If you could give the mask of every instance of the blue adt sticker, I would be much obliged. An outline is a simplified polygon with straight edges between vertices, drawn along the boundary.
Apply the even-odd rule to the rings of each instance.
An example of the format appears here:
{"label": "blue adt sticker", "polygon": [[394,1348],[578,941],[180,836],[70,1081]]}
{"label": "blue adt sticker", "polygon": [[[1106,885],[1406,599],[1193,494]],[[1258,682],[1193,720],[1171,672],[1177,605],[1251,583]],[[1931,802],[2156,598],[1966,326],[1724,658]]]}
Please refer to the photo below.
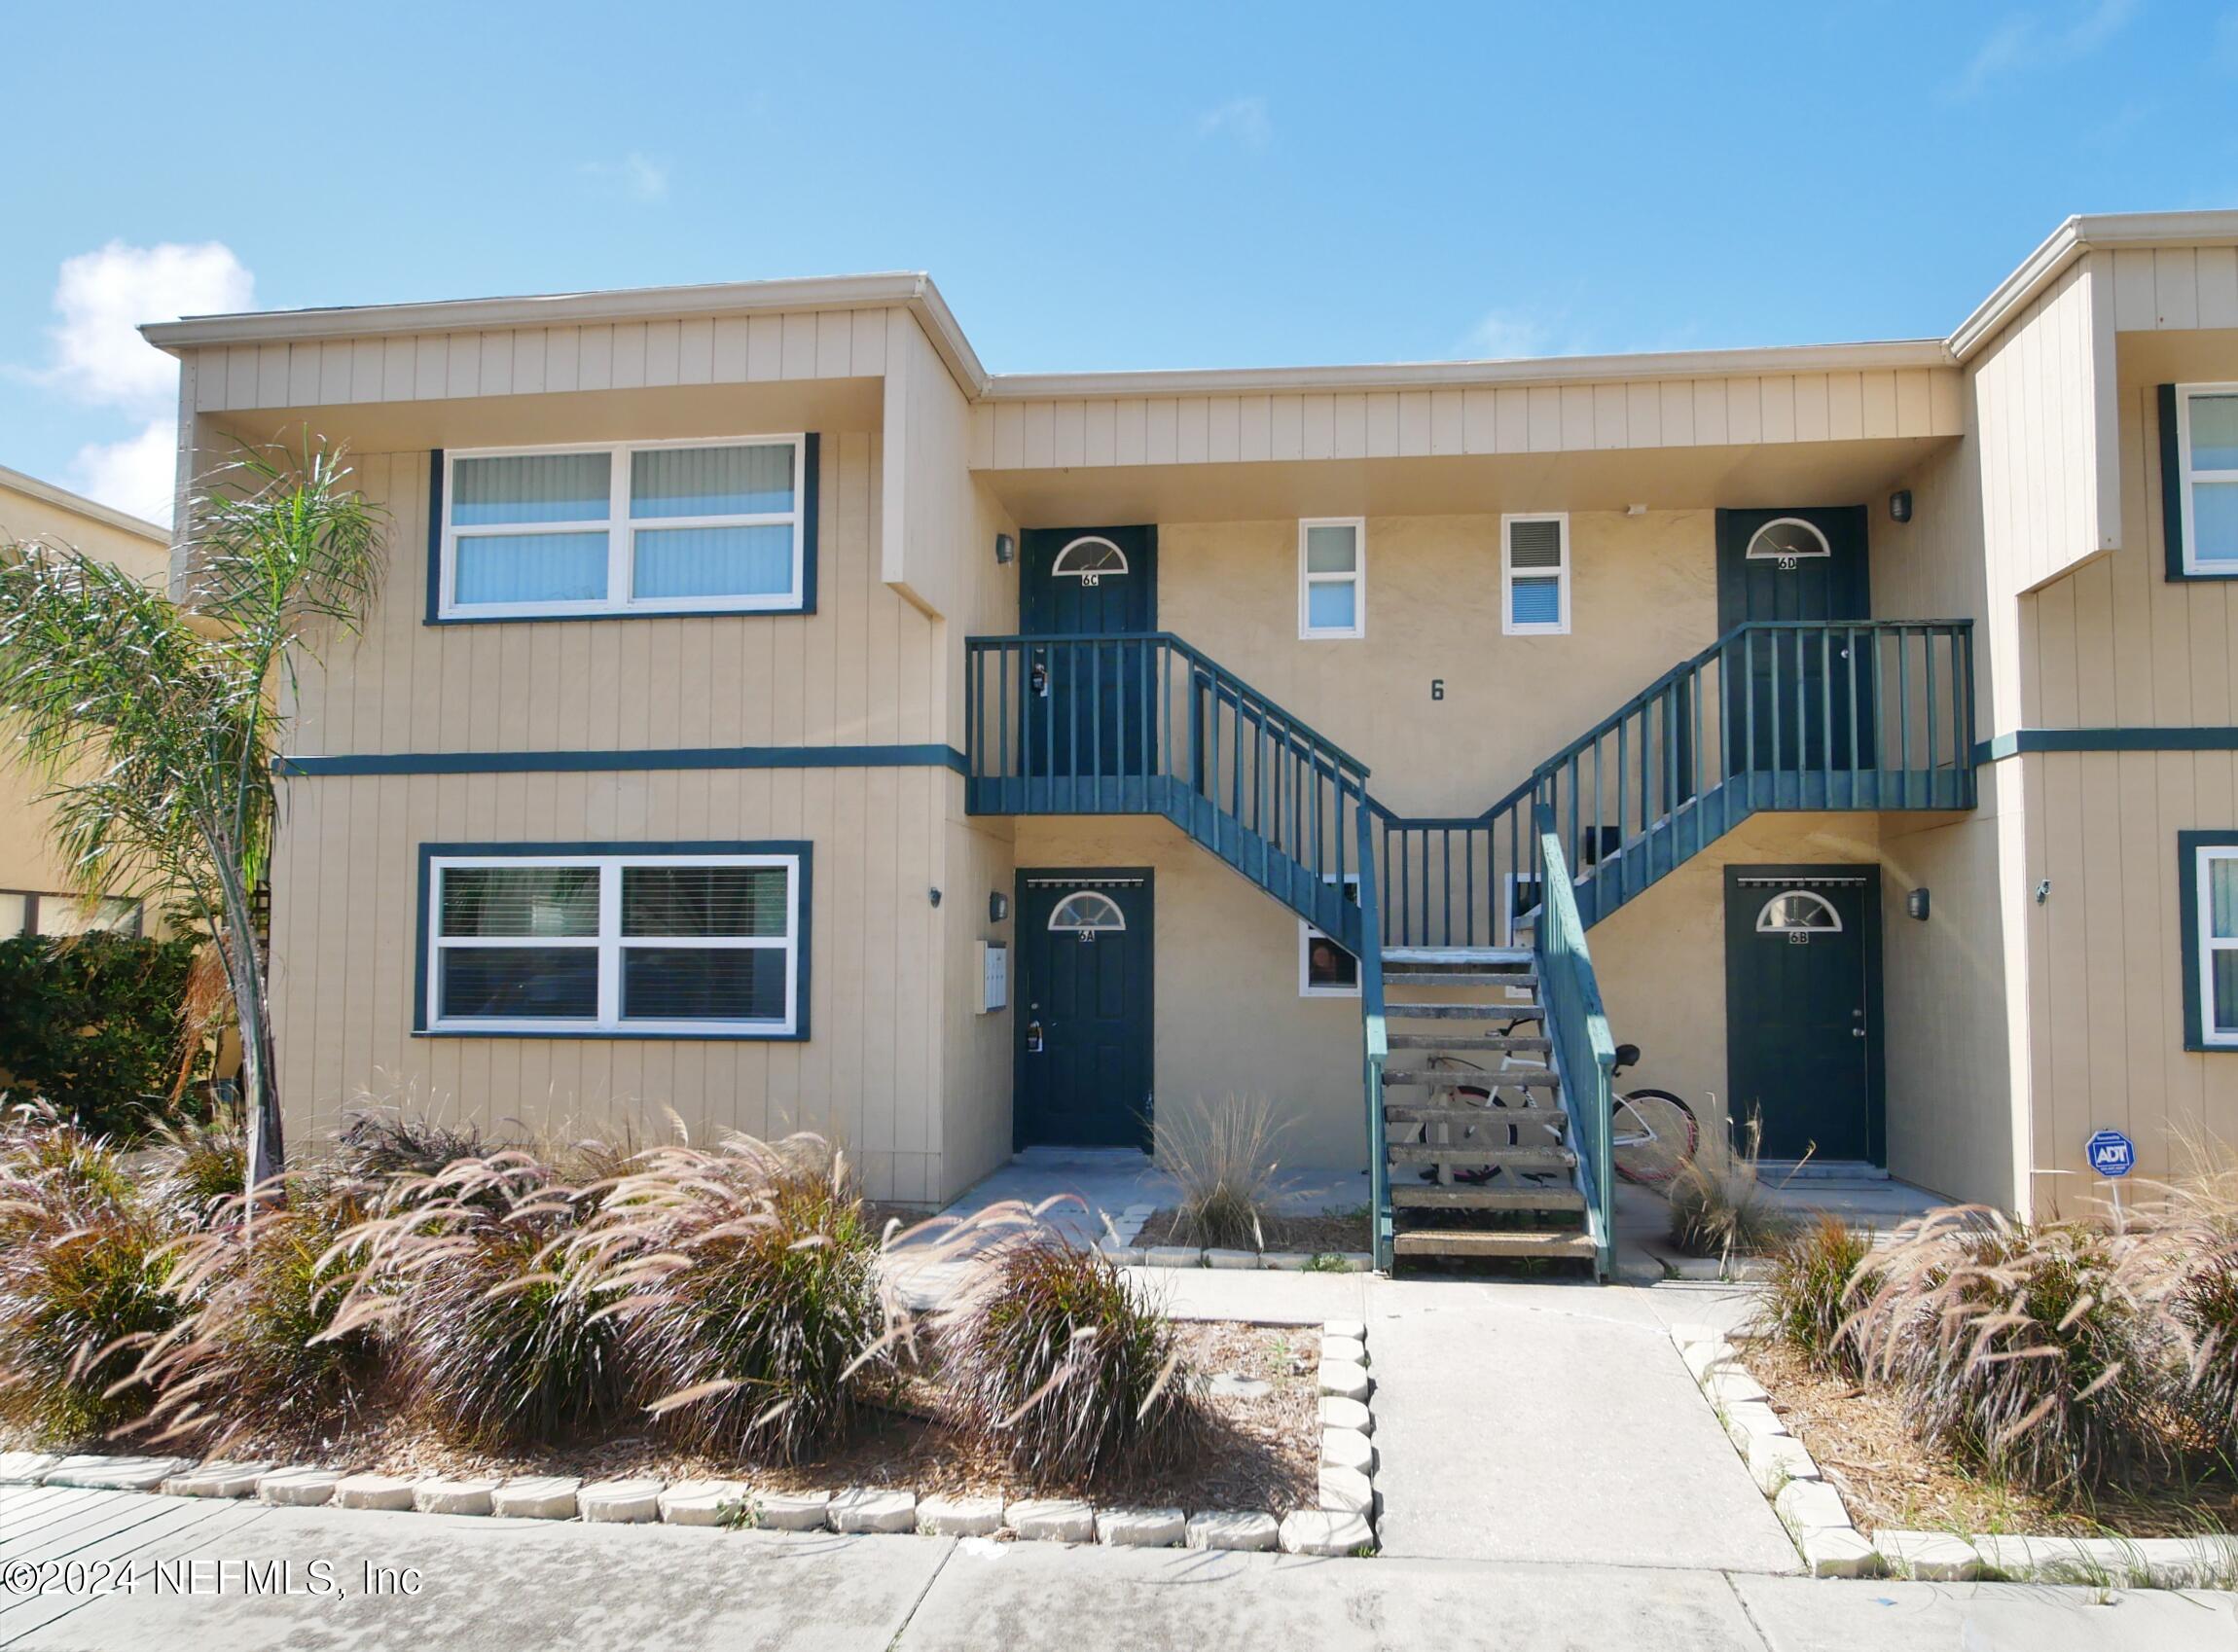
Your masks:
{"label": "blue adt sticker", "polygon": [[2117,1131],[2102,1130],[2092,1134],[2086,1144],[2086,1153],[2091,1167],[2098,1174],[2110,1178],[2124,1177],[2133,1170],[2135,1164],[2134,1145],[2127,1136]]}

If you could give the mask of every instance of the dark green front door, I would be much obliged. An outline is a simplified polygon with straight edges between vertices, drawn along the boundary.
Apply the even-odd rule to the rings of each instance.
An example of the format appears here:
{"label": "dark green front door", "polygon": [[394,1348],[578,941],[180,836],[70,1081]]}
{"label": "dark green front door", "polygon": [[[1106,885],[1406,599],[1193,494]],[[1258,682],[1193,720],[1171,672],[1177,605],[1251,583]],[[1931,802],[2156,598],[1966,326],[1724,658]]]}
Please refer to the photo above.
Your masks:
{"label": "dark green front door", "polygon": [[[1020,713],[1020,746],[1024,773],[1037,777],[1135,776],[1147,772],[1153,738],[1146,681],[1147,660],[1141,648],[1086,641],[1045,645],[1032,650]],[[1156,528],[1148,525],[1026,530],[1021,543],[1020,627],[1023,634],[1083,638],[1150,632],[1156,622]]]}
{"label": "dark green front door", "polygon": [[1872,665],[1869,642],[1827,631],[1810,623],[1866,619],[1870,612],[1866,518],[1863,507],[1722,510],[1716,516],[1719,633],[1747,622],[1801,623],[1808,628],[1764,630],[1750,636],[1728,690],[1730,772],[1844,771],[1874,766]]}
{"label": "dark green front door", "polygon": [[1749,1119],[1761,1119],[1761,1155],[1768,1160],[1883,1163],[1879,983],[1879,871],[1871,866],[1766,867],[1727,867],[1725,877],[1728,1064],[1735,1141],[1746,1147]]}
{"label": "dark green front door", "polygon": [[1014,1134],[1017,1147],[1040,1145],[1147,1147],[1152,1097],[1152,887],[1147,869],[1050,869],[1019,872],[1017,896],[1019,970],[1013,1013],[1017,1030]]}

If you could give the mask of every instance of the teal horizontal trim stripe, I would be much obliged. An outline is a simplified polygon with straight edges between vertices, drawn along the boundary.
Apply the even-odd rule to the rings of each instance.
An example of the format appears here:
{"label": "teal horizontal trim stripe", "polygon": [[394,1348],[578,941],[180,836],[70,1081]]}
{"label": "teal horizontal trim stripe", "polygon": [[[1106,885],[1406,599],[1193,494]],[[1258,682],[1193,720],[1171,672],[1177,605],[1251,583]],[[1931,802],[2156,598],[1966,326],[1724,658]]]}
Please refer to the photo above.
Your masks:
{"label": "teal horizontal trim stripe", "polygon": [[2016,755],[2043,752],[2128,752],[2238,750],[2238,725],[2069,729],[2027,729],[2008,732],[1977,743],[1972,754],[1976,764],[2000,761]]}
{"label": "teal horizontal trim stripe", "polygon": [[943,767],[962,774],[967,767],[962,752],[942,742],[918,744],[683,748],[622,750],[403,753],[279,757],[273,760],[274,773],[287,776],[346,776],[465,774],[510,772],[600,772],[692,770],[910,768]]}

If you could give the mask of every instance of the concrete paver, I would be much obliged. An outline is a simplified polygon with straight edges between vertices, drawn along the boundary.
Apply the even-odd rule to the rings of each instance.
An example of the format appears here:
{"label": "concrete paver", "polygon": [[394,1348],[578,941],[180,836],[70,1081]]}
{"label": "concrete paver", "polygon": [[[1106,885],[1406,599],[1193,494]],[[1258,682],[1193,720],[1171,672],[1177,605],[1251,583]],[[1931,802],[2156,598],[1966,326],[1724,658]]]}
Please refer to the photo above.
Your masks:
{"label": "concrete paver", "polygon": [[1373,1400],[1383,1513],[1378,1535],[1387,1556],[1792,1571],[1801,1560],[1704,1400],[1644,1290],[1544,1283],[1379,1280],[1369,1292],[1369,1339],[1379,1384]]}

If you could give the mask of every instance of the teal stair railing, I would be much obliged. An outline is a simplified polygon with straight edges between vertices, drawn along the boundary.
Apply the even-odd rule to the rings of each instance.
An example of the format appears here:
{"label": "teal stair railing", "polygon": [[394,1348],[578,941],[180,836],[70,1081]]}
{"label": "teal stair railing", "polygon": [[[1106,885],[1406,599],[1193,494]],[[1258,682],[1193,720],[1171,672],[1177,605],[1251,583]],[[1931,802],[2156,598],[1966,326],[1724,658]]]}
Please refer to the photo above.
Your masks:
{"label": "teal stair railing", "polygon": [[1972,632],[1968,621],[1747,623],[1667,672],[1550,757],[1483,815],[1410,819],[1371,802],[1376,827],[1370,856],[1380,873],[1385,945],[1462,947],[1517,944],[1543,906],[1544,866],[1535,814],[1548,807],[1589,928],[1750,816],[1762,810],[1969,809],[1975,803]]}
{"label": "teal stair railing", "polygon": [[[1371,1242],[1376,1270],[1388,1273],[1392,1266],[1395,1223],[1390,1182],[1388,1127],[1384,1097],[1384,1073],[1390,1053],[1382,949],[1369,945],[1358,953],[1363,1033],[1363,1087],[1368,1124],[1368,1162],[1371,1186]],[[1356,818],[1361,875],[1357,883],[1362,928],[1369,937],[1380,932],[1379,881],[1369,849],[1373,831],[1372,812],[1362,809]]]}
{"label": "teal stair railing", "polygon": [[1534,926],[1534,952],[1546,1029],[1560,1081],[1560,1099],[1570,1118],[1569,1138],[1576,1154],[1575,1183],[1584,1198],[1587,1233],[1596,1245],[1596,1276],[1606,1280],[1612,1268],[1614,1229],[1611,1124],[1614,1047],[1587,946],[1584,920],[1576,902],[1564,847],[1550,809],[1542,808],[1535,813],[1534,826],[1549,892],[1544,912]]}
{"label": "teal stair railing", "polygon": [[1360,820],[1367,808],[1366,766],[1189,644],[1168,633],[975,637],[966,642],[967,809],[996,814],[1162,813],[1236,870],[1357,955],[1365,951]]}

